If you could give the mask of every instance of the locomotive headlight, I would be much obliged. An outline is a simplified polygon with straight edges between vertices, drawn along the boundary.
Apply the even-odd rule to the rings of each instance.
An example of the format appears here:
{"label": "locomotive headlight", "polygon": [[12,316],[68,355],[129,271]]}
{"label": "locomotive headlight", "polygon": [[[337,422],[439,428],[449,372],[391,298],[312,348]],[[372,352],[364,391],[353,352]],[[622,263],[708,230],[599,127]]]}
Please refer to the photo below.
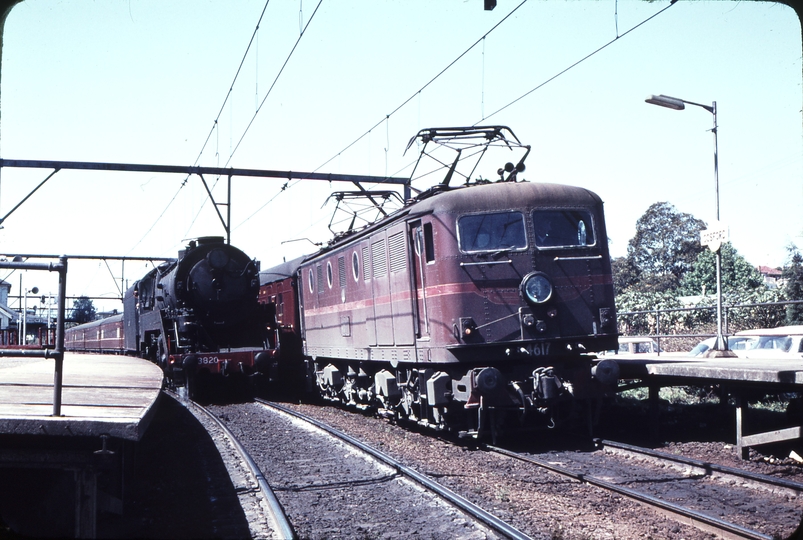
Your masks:
{"label": "locomotive headlight", "polygon": [[532,272],[523,278],[520,289],[522,294],[529,302],[538,304],[548,301],[551,297],[553,290],[552,284],[544,273]]}
{"label": "locomotive headlight", "polygon": [[220,249],[213,249],[208,253],[207,258],[209,265],[214,269],[224,269],[229,262],[229,256],[224,250]]}

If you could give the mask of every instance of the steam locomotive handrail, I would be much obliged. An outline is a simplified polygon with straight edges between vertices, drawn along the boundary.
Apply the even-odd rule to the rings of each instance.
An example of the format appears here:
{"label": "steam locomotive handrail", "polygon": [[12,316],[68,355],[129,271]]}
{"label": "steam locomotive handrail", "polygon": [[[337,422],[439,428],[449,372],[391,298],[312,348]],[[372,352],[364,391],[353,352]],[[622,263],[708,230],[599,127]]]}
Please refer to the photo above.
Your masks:
{"label": "steam locomotive handrail", "polygon": [[[0,261],[0,268],[34,270],[55,271],[59,273],[58,299],[55,349],[47,349],[43,351],[23,350],[5,350],[1,356],[38,357],[51,358],[55,359],[54,379],[53,416],[57,417],[61,415],[62,389],[65,331],[66,284],[67,266],[67,256],[61,256],[58,263],[34,263],[15,261]],[[21,313],[22,317],[27,317],[27,313]]]}

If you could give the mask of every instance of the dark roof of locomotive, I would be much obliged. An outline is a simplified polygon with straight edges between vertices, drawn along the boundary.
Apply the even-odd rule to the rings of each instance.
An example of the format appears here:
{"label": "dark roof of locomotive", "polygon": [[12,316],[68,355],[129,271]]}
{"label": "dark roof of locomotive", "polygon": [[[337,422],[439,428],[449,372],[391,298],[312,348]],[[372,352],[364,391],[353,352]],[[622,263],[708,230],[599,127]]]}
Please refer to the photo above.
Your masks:
{"label": "dark roof of locomotive", "polygon": [[502,182],[472,185],[448,190],[425,199],[410,206],[410,215],[424,215],[437,212],[462,213],[492,209],[519,208],[536,204],[540,207],[557,208],[596,206],[603,203],[599,196],[585,188],[558,184],[523,182]]}
{"label": "dark roof of locomotive", "polygon": [[260,272],[260,284],[276,281],[293,275],[304,262],[336,249],[345,244],[369,234],[399,219],[426,215],[434,213],[467,213],[492,209],[519,208],[536,205],[545,208],[563,208],[594,207],[602,204],[601,198],[595,193],[585,188],[568,185],[521,181],[517,182],[491,182],[483,184],[473,184],[447,188],[424,193],[415,201],[389,216],[358,231],[342,236],[315,253],[299,258]]}

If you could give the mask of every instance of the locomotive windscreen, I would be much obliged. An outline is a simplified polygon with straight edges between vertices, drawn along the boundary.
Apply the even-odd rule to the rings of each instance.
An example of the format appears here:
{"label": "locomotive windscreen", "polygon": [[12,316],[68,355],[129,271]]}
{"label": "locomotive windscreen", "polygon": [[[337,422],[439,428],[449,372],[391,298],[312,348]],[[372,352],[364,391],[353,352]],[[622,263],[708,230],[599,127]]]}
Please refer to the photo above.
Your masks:
{"label": "locomotive windscreen", "polygon": [[533,219],[536,235],[536,246],[541,247],[558,247],[589,246],[595,244],[595,238],[591,215],[588,211],[580,210],[534,210]]}
{"label": "locomotive windscreen", "polygon": [[460,245],[463,252],[493,251],[526,248],[527,244],[525,233],[524,217],[521,212],[512,211],[507,212],[467,215],[460,218],[458,222]]}

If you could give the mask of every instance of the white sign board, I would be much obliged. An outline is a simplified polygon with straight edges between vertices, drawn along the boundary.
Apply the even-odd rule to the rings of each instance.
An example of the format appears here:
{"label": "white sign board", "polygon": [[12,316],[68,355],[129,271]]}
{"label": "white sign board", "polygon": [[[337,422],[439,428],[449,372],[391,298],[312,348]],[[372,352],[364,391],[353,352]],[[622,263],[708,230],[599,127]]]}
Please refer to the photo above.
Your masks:
{"label": "white sign board", "polygon": [[700,236],[701,245],[708,246],[712,252],[717,252],[720,248],[722,243],[729,240],[728,226],[720,222],[716,221],[711,223],[708,229],[701,231]]}

